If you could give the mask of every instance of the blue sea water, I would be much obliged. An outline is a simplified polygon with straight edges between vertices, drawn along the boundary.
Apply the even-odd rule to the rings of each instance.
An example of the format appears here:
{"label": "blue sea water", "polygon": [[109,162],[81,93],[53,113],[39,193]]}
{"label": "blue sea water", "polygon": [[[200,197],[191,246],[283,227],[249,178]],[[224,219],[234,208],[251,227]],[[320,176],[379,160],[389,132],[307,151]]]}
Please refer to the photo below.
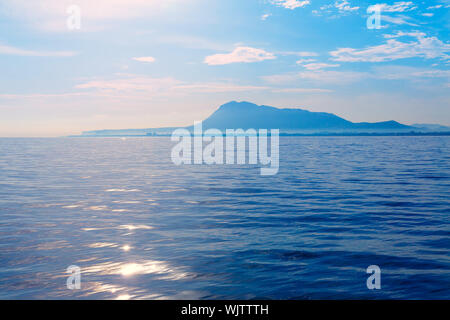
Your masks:
{"label": "blue sea water", "polygon": [[[166,138],[125,138],[0,139],[0,299],[271,299],[450,299],[450,137],[280,137],[280,170],[276,176],[260,176],[259,166],[175,166],[170,159],[171,142]],[[377,264],[381,269],[381,290],[368,290],[366,267]],[[67,269],[72,264],[81,267],[81,288],[77,290],[66,289]]]}

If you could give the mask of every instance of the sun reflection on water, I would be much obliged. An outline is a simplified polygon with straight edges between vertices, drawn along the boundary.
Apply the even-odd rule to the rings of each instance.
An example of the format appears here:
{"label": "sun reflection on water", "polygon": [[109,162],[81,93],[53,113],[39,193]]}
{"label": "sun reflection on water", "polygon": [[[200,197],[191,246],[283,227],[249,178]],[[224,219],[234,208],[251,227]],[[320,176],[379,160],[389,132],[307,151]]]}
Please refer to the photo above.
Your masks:
{"label": "sun reflection on water", "polygon": [[107,262],[83,268],[83,273],[86,274],[111,275],[120,275],[124,277],[130,277],[132,276],[149,274],[158,275],[158,279],[175,280],[186,278],[188,274],[179,268],[173,267],[163,261],[151,260],[145,260],[147,261],[135,262]]}
{"label": "sun reflection on water", "polygon": [[118,247],[118,244],[114,243],[104,242],[98,242],[96,243],[88,244],[87,247],[92,248],[101,248],[114,247]]}
{"label": "sun reflection on water", "polygon": [[145,225],[121,225],[117,228],[122,229],[126,229],[132,231],[132,230],[143,229],[153,229],[153,227]]}

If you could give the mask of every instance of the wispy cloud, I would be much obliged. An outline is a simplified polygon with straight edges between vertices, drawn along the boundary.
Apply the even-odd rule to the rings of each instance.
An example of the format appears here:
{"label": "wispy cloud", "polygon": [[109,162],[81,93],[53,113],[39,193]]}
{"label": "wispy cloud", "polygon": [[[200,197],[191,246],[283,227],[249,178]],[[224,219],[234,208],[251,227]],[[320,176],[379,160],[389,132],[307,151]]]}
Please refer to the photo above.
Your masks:
{"label": "wispy cloud", "polygon": [[443,7],[443,5],[434,5],[436,6],[431,6],[427,7],[427,10],[431,10],[438,9]]}
{"label": "wispy cloud", "polygon": [[123,75],[117,79],[93,80],[76,85],[75,89],[87,89],[96,90],[100,92],[106,92],[120,94],[127,94],[151,96],[158,95],[170,95],[176,93],[210,93],[233,92],[265,90],[269,87],[262,86],[246,85],[242,85],[230,82],[196,82],[192,83],[179,80],[170,77],[160,78],[156,78],[132,75]]}
{"label": "wispy cloud", "polygon": [[9,55],[24,56],[47,57],[69,57],[74,56],[78,54],[77,52],[69,51],[44,51],[32,50],[24,49],[6,45],[0,44],[0,54]]}
{"label": "wispy cloud", "polygon": [[307,63],[310,63],[316,61],[315,59],[308,58],[306,59],[300,59],[295,62],[300,65]]}
{"label": "wispy cloud", "polygon": [[141,76],[131,76],[117,79],[105,80],[93,80],[83,83],[76,85],[75,88],[80,89],[94,89],[110,91],[142,91],[148,93],[152,93],[161,91],[169,89],[181,84],[182,82],[173,78],[168,77],[162,78],[153,78]]}
{"label": "wispy cloud", "polygon": [[204,63],[211,65],[224,65],[234,63],[249,63],[275,59],[277,57],[272,53],[268,52],[264,50],[250,47],[236,47],[232,52],[224,54],[217,54],[208,56],[204,59]]}
{"label": "wispy cloud", "polygon": [[[386,35],[387,40],[386,43],[381,45],[368,47],[364,49],[342,48],[330,52],[333,61],[352,62],[379,62],[416,57],[420,57],[428,59],[435,58],[449,59],[450,44],[442,42],[442,41],[435,37],[428,37],[422,32],[406,33],[400,32],[394,35]],[[415,41],[405,42],[397,40],[400,37],[414,37]]]}
{"label": "wispy cloud", "polygon": [[408,80],[415,81],[420,80],[439,79],[450,80],[450,70],[423,68],[414,67],[410,66],[405,66],[390,65],[386,66],[377,66],[372,68],[374,77],[378,79],[395,80]]}
{"label": "wispy cloud", "polygon": [[[400,1],[393,4],[380,3],[369,6],[368,10],[372,10],[379,9],[382,13],[382,20],[394,24],[401,25],[418,26],[411,17],[399,13],[404,13],[412,11],[418,8],[412,1]],[[398,14],[394,16],[388,15],[385,13],[396,13]]]}
{"label": "wispy cloud", "polygon": [[366,72],[342,71],[332,71],[319,69],[300,72],[293,72],[282,74],[266,76],[262,77],[263,80],[274,85],[291,85],[297,83],[305,83],[305,81],[311,82],[317,85],[345,85],[354,83],[363,80],[374,79],[381,80],[401,80],[424,83],[426,81],[436,81],[439,83],[445,82],[446,83],[450,81],[450,70],[431,68],[422,68],[406,66],[390,65],[385,66],[373,66]]}
{"label": "wispy cloud", "polygon": [[399,1],[401,2],[396,2],[392,5],[384,3],[375,4],[369,7],[369,9],[377,8],[381,10],[383,12],[402,12],[411,11],[417,9],[417,6],[411,1]]}
{"label": "wispy cloud", "polygon": [[313,83],[321,85],[326,84],[331,84],[342,85],[359,81],[370,76],[370,74],[365,72],[341,71],[332,71],[322,70],[314,70],[301,72],[272,75],[268,76],[264,76],[261,78],[269,83],[281,85],[282,84],[291,84],[296,81],[309,81]]}
{"label": "wispy cloud", "polygon": [[274,89],[271,91],[278,93],[329,93],[334,91],[329,89],[315,88],[284,88],[282,89]]}
{"label": "wispy cloud", "polygon": [[261,16],[261,20],[265,21],[266,20],[272,15],[269,13],[266,14],[264,14]]}
{"label": "wispy cloud", "polygon": [[96,23],[113,20],[126,20],[144,17],[154,16],[160,13],[168,7],[188,1],[189,0],[94,0],[79,0],[75,1],[71,0],[42,0],[38,1],[21,0],[3,1],[2,5],[4,6],[6,12],[15,17],[27,21],[25,22],[35,28],[56,32],[67,32],[66,21],[68,16],[67,9],[70,5],[77,5],[81,10],[81,15],[83,21],[81,31],[103,29],[106,24],[100,23],[101,27]]}
{"label": "wispy cloud", "polygon": [[71,0],[41,0],[38,2],[26,0],[13,0],[8,5],[9,8],[23,10],[28,16],[33,10],[37,14],[46,13],[46,16],[61,15],[66,16],[66,9],[71,5],[76,5],[80,7],[83,17],[87,19],[128,19],[146,15],[151,11],[157,10],[169,4],[178,4],[188,0],[99,0],[79,0],[75,1]]}
{"label": "wispy cloud", "polygon": [[303,67],[309,70],[318,70],[326,68],[338,67],[341,65],[337,64],[319,63],[311,63],[303,65]]}
{"label": "wispy cloud", "polygon": [[155,62],[155,58],[150,56],[146,56],[148,57],[137,57],[131,58],[136,61],[143,62],[151,63]]}
{"label": "wispy cloud", "polygon": [[412,18],[403,15],[391,16],[383,15],[382,17],[383,20],[394,24],[401,25],[406,25],[418,27],[418,24],[411,22]]}
{"label": "wispy cloud", "polygon": [[279,6],[292,10],[298,8],[303,7],[310,4],[310,1],[306,0],[271,0],[272,3]]}
{"label": "wispy cloud", "polygon": [[367,77],[367,74],[363,72],[343,71],[333,71],[318,70],[314,71],[307,71],[298,73],[298,77],[301,79],[314,81],[318,83],[322,83],[339,84],[339,85],[344,84],[352,83],[358,81]]}
{"label": "wispy cloud", "polygon": [[281,52],[277,52],[277,54],[287,56],[291,55],[301,57],[314,57],[318,56],[318,53],[314,52],[306,51],[279,51]]}
{"label": "wispy cloud", "polygon": [[359,7],[357,6],[352,7],[349,2],[350,1],[342,0],[340,2],[336,1],[335,3],[335,7],[339,9],[339,11],[354,11],[359,10]]}
{"label": "wispy cloud", "polygon": [[359,10],[360,7],[356,6],[352,7],[349,1],[345,0],[339,0],[341,1],[337,1],[333,4],[325,5],[320,7],[321,10],[328,10],[334,8],[338,9],[341,13],[346,12],[350,12]]}
{"label": "wispy cloud", "polygon": [[[281,81],[268,81],[274,85],[256,85],[238,84],[232,81],[214,82],[188,82],[179,80],[172,78],[153,78],[149,77],[132,75],[122,75],[117,79],[92,80],[76,85],[75,89],[82,90],[76,94],[106,95],[110,97],[124,98],[125,97],[137,97],[148,98],[162,96],[189,95],[199,93],[201,94],[212,93],[258,92],[259,91],[279,93],[322,93],[333,92],[329,89],[301,87],[293,87],[289,82],[287,86]],[[308,74],[301,74],[294,76],[300,78],[308,78]]]}
{"label": "wispy cloud", "polygon": [[352,6],[350,2],[346,0],[338,0],[333,3],[327,5],[323,5],[320,7],[320,11],[318,10],[313,10],[313,13],[317,15],[321,15],[322,12],[326,13],[333,14],[337,11],[340,15],[346,15],[346,14],[358,11],[361,8],[358,6]]}

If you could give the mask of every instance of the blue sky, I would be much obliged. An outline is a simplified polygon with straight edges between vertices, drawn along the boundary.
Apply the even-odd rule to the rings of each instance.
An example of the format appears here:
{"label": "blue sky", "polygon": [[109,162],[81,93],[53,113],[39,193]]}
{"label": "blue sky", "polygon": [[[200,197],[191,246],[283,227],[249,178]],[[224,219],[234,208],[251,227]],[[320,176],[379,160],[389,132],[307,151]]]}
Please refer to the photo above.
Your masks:
{"label": "blue sky", "polygon": [[[395,120],[405,123],[436,123],[450,125],[450,0],[423,1],[287,0],[70,0],[2,0],[0,7],[0,136],[54,136],[77,134],[84,130],[154,127],[191,124],[206,117],[222,104],[231,100],[244,100],[278,107],[297,108],[334,113],[352,121],[373,121]],[[381,29],[367,29],[368,8],[375,5],[381,10]],[[80,29],[68,29],[67,22],[75,11],[66,12],[74,4],[81,12]]]}

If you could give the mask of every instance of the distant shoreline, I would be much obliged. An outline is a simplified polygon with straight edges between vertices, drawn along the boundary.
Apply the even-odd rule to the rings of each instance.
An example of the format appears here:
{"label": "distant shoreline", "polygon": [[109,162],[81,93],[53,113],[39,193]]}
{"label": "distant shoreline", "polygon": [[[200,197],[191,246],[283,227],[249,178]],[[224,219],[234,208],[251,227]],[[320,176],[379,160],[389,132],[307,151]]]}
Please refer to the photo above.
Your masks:
{"label": "distant shoreline", "polygon": [[[366,133],[280,133],[279,135],[280,137],[287,136],[320,137],[345,136],[364,136],[368,137],[373,136],[375,137],[380,136],[450,136],[450,132],[398,132],[384,133],[380,132],[374,133],[370,133],[364,132]],[[172,134],[164,134],[142,135],[119,135],[82,135],[66,136],[69,138],[92,138],[123,137],[146,137],[150,138],[155,137],[170,137]]]}

